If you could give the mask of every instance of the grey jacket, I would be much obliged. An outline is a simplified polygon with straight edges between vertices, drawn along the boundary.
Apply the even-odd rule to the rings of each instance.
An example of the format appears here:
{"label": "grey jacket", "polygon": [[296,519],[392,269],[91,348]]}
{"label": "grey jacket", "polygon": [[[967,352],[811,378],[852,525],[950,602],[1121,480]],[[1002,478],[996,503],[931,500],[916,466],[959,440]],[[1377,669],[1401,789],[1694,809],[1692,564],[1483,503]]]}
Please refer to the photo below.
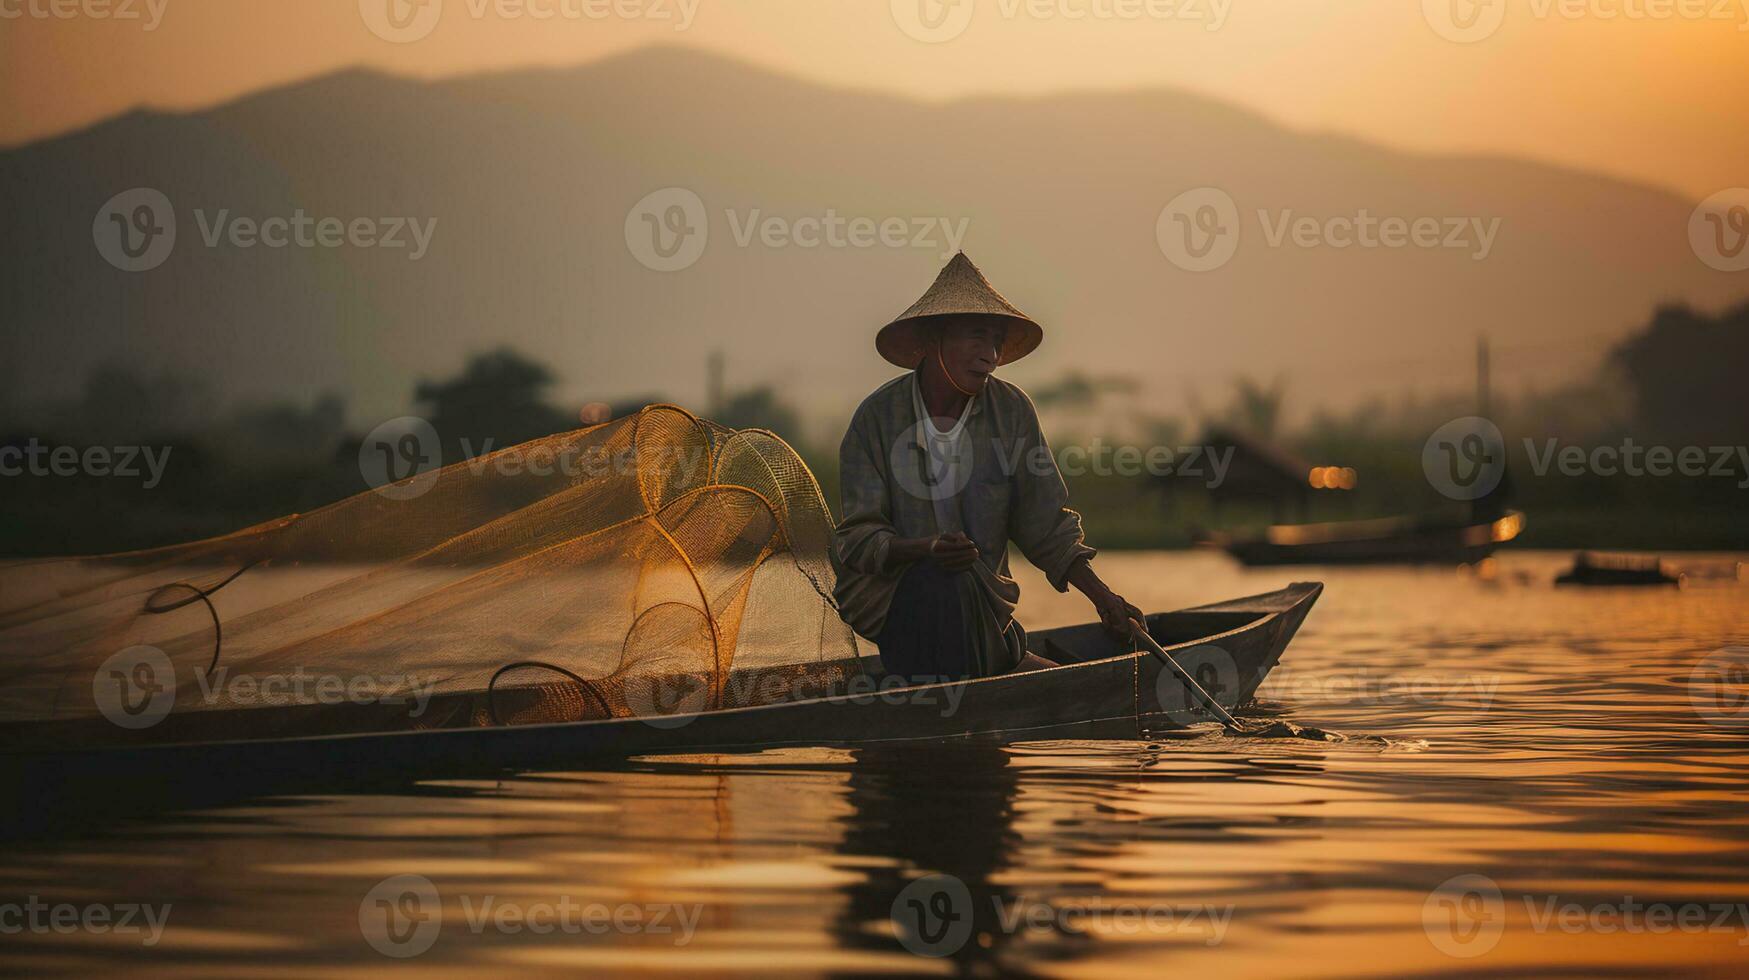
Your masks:
{"label": "grey jacket", "polygon": [[[1008,571],[1007,544],[1012,540],[1058,591],[1067,591],[1067,576],[1078,561],[1096,553],[1084,543],[1081,516],[1068,508],[1067,489],[1042,433],[1033,403],[1019,387],[992,376],[972,402],[965,433],[972,459],[969,480],[956,495],[964,529],[980,549],[980,562],[972,569],[995,629],[1007,630],[1020,592]],[[926,483],[928,467],[913,391],[918,382],[914,372],[894,379],[873,392],[857,409],[840,449],[841,519],[835,533],[832,552],[837,574],[835,593],[842,617],[861,635],[874,641],[882,630],[903,567],[885,572],[888,549],[895,538],[927,537],[940,533]]]}

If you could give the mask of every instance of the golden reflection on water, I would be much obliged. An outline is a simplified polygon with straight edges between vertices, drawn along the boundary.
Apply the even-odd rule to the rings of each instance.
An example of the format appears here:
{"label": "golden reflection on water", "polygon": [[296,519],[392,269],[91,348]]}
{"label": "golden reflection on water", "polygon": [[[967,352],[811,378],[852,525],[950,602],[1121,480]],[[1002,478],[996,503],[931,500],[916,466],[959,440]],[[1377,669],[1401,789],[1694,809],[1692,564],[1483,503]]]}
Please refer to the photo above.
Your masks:
{"label": "golden reflection on water", "polygon": [[[1254,712],[1386,742],[1242,741],[1205,729],[1147,741],[969,742],[636,758],[609,770],[425,783],[402,794],[276,798],[170,815],[17,848],[0,873],[2,900],[172,904],[164,939],[151,949],[117,935],[23,933],[6,937],[0,967],[45,975],[143,967],[181,976],[373,973],[392,964],[362,937],[359,905],[376,882],[402,873],[427,876],[439,896],[436,942],[411,962],[434,973],[670,972],[1033,973],[1087,978],[1187,970],[1230,976],[1391,976],[1457,973],[1736,974],[1749,959],[1749,912],[1704,929],[1662,932],[1553,925],[1546,909],[1749,904],[1749,716],[1696,710],[1695,667],[1713,651],[1749,641],[1749,594],[1735,584],[1679,590],[1561,590],[1547,584],[1566,556],[1507,554],[1490,579],[1438,571],[1326,571],[1327,591]],[[1213,556],[1102,556],[1104,572],[1145,608],[1177,606],[1277,587],[1290,576],[1230,569]],[[903,946],[890,914],[903,888],[936,872],[965,882],[975,932],[949,961],[916,956]],[[608,908],[670,906],[697,914],[687,935],[643,929],[538,933],[475,920],[485,901],[526,911],[562,901]],[[1440,947],[1454,933],[1434,890],[1458,875],[1483,875],[1501,894],[1473,925],[1498,926],[1498,940],[1455,957]],[[1027,616],[1037,626],[1080,619],[1080,608],[1029,577]],[[1179,912],[1142,930],[1118,917],[1060,916],[1102,903]],[[1013,915],[1043,908],[1042,926]]]}

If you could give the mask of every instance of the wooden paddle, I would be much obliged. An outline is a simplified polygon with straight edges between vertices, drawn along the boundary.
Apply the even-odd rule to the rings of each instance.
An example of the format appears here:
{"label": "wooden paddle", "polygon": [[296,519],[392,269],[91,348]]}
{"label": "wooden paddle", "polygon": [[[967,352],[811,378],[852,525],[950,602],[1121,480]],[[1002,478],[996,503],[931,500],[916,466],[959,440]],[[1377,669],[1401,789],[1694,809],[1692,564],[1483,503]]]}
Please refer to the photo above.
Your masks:
{"label": "wooden paddle", "polygon": [[1178,677],[1203,703],[1229,731],[1241,734],[1251,734],[1248,730],[1241,727],[1238,721],[1210,695],[1201,686],[1183,667],[1152,638],[1143,624],[1132,618],[1130,622],[1134,636],[1158,659],[1168,666]]}

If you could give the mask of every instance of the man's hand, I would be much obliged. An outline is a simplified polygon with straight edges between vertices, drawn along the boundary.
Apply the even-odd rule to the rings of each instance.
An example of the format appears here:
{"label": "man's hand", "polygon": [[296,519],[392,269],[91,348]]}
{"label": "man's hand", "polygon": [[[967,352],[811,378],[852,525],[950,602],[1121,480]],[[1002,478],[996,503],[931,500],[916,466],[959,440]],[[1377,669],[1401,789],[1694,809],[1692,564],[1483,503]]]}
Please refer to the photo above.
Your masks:
{"label": "man's hand", "polygon": [[890,543],[886,564],[888,571],[894,571],[911,562],[927,559],[934,562],[946,570],[956,572],[967,570],[979,559],[979,549],[969,537],[959,531],[930,537],[895,539]]}
{"label": "man's hand", "polygon": [[1132,618],[1146,623],[1142,611],[1111,590],[1093,570],[1090,561],[1082,560],[1073,567],[1067,577],[1068,581],[1086,595],[1097,611],[1102,625],[1112,637],[1120,641],[1127,641],[1131,638],[1133,629],[1129,622]]}
{"label": "man's hand", "polygon": [[1133,631],[1131,619],[1145,623],[1144,614],[1140,609],[1126,601],[1123,597],[1105,588],[1102,595],[1090,596],[1094,606],[1106,631],[1115,638],[1124,641],[1131,639]]}
{"label": "man's hand", "polygon": [[950,572],[958,572],[970,569],[979,558],[979,548],[965,533],[955,531],[939,535],[932,542],[929,549],[929,557],[939,565]]}

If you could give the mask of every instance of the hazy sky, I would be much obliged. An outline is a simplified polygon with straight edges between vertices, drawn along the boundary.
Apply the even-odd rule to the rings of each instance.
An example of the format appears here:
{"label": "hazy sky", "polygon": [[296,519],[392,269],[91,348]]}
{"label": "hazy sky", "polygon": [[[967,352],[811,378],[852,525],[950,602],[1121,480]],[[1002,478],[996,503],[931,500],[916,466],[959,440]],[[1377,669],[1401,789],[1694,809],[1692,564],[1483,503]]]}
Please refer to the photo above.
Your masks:
{"label": "hazy sky", "polygon": [[135,106],[196,107],[345,66],[363,64],[405,74],[436,76],[531,64],[570,64],[657,41],[703,47],[816,79],[938,98],[976,92],[1026,93],[1089,87],[1172,86],[1222,97],[1299,128],[1329,129],[1404,147],[1506,154],[1571,164],[1661,184],[1700,197],[1749,181],[1749,0],[945,0],[325,0],[0,0],[0,143],[14,143],[73,128]]}

